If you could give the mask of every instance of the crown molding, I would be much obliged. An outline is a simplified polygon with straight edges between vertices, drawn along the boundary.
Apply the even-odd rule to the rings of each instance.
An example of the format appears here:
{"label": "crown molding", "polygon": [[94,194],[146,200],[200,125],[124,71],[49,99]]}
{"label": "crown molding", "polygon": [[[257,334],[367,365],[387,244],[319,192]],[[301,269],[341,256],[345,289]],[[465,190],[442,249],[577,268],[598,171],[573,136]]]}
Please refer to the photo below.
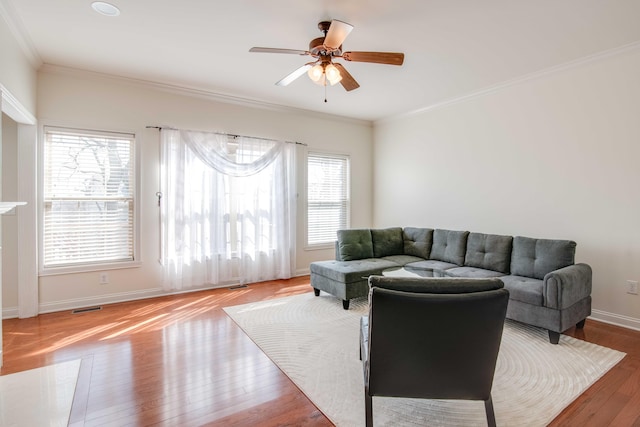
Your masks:
{"label": "crown molding", "polygon": [[36,117],[28,111],[20,102],[17,98],[10,93],[1,83],[0,86],[1,111],[6,114],[18,123],[32,125],[36,124]]}
{"label": "crown molding", "polygon": [[498,92],[510,87],[518,85],[582,66],[608,58],[635,51],[640,49],[640,41],[630,43],[571,61],[565,63],[550,67],[512,79],[460,96],[452,98],[424,107],[374,121],[376,125],[421,114],[453,105]]}
{"label": "crown molding", "polygon": [[76,78],[91,78],[115,81],[144,88],[157,90],[174,94],[191,97],[204,99],[217,102],[292,114],[300,114],[326,120],[339,121],[363,126],[372,127],[374,123],[371,121],[330,114],[276,104],[260,100],[241,97],[229,94],[215,92],[205,89],[194,87],[176,85],[168,82],[153,81],[130,77],[85,70],[44,63],[38,73],[44,73],[70,76]]}
{"label": "crown molding", "polygon": [[19,46],[32,66],[37,69],[44,63],[33,43],[22,21],[10,0],[0,0],[0,14],[6,23],[10,31],[16,40]]}

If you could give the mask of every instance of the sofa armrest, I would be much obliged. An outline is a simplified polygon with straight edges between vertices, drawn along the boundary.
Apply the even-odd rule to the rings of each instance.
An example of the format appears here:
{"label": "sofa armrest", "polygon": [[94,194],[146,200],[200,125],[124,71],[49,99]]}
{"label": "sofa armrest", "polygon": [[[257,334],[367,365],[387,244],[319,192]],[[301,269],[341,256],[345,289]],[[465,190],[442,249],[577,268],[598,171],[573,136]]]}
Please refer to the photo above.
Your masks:
{"label": "sofa armrest", "polygon": [[544,306],[555,309],[564,309],[569,307],[586,297],[590,296],[592,289],[592,270],[590,266],[586,264],[580,263],[555,270],[545,275],[543,281],[543,290]]}

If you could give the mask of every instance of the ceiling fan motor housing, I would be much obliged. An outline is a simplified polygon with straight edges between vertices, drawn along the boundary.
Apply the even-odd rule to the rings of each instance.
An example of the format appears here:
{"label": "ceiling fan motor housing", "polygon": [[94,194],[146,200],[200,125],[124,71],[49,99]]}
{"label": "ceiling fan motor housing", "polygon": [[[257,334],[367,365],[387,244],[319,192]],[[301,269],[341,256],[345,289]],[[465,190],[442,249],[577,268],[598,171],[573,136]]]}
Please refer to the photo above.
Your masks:
{"label": "ceiling fan motor housing", "polygon": [[342,45],[336,49],[332,51],[327,51],[324,45],[325,37],[320,37],[312,40],[309,44],[309,52],[314,56],[326,55],[335,56],[340,56],[342,53]]}

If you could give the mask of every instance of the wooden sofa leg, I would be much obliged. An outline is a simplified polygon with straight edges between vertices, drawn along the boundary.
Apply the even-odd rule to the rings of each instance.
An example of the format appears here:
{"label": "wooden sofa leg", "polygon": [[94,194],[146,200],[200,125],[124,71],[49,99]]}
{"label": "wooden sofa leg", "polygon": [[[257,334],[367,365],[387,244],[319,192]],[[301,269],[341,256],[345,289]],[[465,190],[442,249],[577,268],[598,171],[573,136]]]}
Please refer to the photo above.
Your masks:
{"label": "wooden sofa leg", "polygon": [[551,344],[558,344],[559,342],[560,337],[560,333],[549,330],[548,332],[549,336],[549,340]]}
{"label": "wooden sofa leg", "polygon": [[350,301],[351,300],[344,300],[342,301],[343,305],[343,308],[344,310],[348,310],[349,309]]}
{"label": "wooden sofa leg", "polygon": [[315,296],[319,296],[320,294],[320,290],[315,288],[314,289],[313,287]]}
{"label": "wooden sofa leg", "polygon": [[576,329],[582,329],[584,328],[586,319],[584,319],[582,320],[576,324]]}

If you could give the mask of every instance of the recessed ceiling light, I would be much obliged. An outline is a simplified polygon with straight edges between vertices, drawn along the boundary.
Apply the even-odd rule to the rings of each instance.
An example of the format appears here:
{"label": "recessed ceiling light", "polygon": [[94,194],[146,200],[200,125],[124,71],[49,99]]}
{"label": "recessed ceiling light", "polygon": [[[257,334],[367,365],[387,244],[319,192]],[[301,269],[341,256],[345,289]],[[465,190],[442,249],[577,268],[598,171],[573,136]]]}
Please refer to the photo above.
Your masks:
{"label": "recessed ceiling light", "polygon": [[91,4],[92,8],[97,12],[103,15],[112,17],[120,15],[120,10],[115,6],[109,3],[104,2],[100,1],[96,1]]}

